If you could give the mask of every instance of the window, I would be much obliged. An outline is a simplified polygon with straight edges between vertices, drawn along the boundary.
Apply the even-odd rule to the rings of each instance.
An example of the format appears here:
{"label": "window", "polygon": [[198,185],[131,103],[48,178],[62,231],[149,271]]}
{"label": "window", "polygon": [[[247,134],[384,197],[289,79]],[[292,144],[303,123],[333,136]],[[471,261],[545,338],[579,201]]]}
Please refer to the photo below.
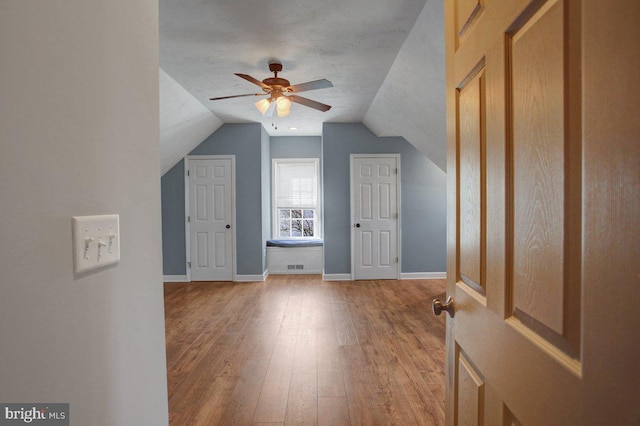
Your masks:
{"label": "window", "polygon": [[314,159],[273,159],[274,228],[275,238],[284,239],[304,238],[309,239],[316,239],[321,238],[319,214],[319,159]]}

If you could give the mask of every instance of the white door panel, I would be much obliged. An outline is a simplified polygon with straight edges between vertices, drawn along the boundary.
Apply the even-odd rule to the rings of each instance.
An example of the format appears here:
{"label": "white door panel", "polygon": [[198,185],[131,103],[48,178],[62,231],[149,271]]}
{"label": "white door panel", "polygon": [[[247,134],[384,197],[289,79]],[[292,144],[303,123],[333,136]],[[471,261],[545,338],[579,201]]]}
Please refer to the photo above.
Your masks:
{"label": "white door panel", "polygon": [[229,281],[233,279],[233,231],[232,226],[234,214],[233,203],[233,172],[232,159],[228,158],[204,159],[189,158],[187,165],[189,169],[189,220],[188,224],[190,241],[191,277],[192,281]]}
{"label": "white door panel", "polygon": [[361,156],[353,155],[352,160],[352,187],[353,245],[353,274],[355,279],[396,279],[398,275],[398,202],[397,198],[398,190],[398,156]]}

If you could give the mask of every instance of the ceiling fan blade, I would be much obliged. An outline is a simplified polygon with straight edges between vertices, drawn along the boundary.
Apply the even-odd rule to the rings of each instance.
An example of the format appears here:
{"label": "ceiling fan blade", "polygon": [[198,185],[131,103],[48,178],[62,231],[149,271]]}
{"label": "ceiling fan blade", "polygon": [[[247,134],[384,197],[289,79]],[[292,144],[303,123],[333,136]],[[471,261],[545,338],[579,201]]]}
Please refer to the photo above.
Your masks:
{"label": "ceiling fan blade", "polygon": [[251,76],[246,74],[245,74],[238,73],[234,74],[248,81],[261,87],[262,89],[266,91],[270,91],[271,87],[263,83],[255,78]]}
{"label": "ceiling fan blade", "polygon": [[234,98],[240,97],[253,96],[262,96],[267,95],[264,93],[254,93],[250,94],[234,95],[221,97],[209,98],[209,100],[218,100]]}
{"label": "ceiling fan blade", "polygon": [[331,106],[306,98],[294,95],[288,96],[287,97],[290,101],[298,103],[303,105],[309,107],[325,112],[332,108]]}
{"label": "ceiling fan blade", "polygon": [[317,80],[308,82],[294,85],[287,88],[287,91],[294,93],[305,91],[321,89],[326,88],[333,87],[333,85],[329,80],[324,79]]}

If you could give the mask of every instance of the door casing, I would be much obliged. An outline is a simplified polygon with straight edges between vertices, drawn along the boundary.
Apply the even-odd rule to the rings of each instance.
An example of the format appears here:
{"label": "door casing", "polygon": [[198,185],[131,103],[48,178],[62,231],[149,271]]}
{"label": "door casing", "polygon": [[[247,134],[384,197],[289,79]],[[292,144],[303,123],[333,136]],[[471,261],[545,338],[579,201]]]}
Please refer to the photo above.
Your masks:
{"label": "door casing", "polygon": [[237,272],[236,271],[237,264],[236,257],[236,201],[235,155],[193,155],[185,157],[185,169],[184,173],[185,191],[185,230],[186,262],[185,266],[186,270],[186,281],[191,283],[191,269],[189,265],[191,260],[190,239],[190,224],[188,219],[190,215],[189,180],[190,160],[212,160],[229,159],[231,162],[231,171],[232,175],[231,184],[231,198],[232,208],[231,221],[232,243],[232,280],[236,281]]}
{"label": "door casing", "polygon": [[355,280],[355,240],[356,234],[354,205],[355,207],[355,180],[354,178],[355,162],[357,158],[395,158],[397,167],[396,180],[396,201],[397,209],[396,232],[396,251],[398,260],[396,264],[396,279],[400,279],[402,258],[401,247],[401,223],[402,213],[401,202],[401,158],[400,154],[350,154],[350,219],[351,239],[351,280]]}

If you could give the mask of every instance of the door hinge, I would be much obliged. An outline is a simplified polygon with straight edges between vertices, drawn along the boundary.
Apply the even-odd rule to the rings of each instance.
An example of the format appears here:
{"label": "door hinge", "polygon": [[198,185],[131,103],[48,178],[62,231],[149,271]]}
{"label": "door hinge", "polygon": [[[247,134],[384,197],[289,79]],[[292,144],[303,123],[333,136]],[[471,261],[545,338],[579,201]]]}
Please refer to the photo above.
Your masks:
{"label": "door hinge", "polygon": [[396,257],[396,263],[399,263],[399,257]]}
{"label": "door hinge", "polygon": [[395,168],[395,173],[397,176],[398,172],[398,168]]}
{"label": "door hinge", "polygon": [[190,224],[190,216],[188,216],[187,219]]}
{"label": "door hinge", "polygon": [[188,268],[191,269],[191,263],[189,260],[187,263]]}
{"label": "door hinge", "polygon": [[187,170],[187,176],[190,176],[190,170]]}

